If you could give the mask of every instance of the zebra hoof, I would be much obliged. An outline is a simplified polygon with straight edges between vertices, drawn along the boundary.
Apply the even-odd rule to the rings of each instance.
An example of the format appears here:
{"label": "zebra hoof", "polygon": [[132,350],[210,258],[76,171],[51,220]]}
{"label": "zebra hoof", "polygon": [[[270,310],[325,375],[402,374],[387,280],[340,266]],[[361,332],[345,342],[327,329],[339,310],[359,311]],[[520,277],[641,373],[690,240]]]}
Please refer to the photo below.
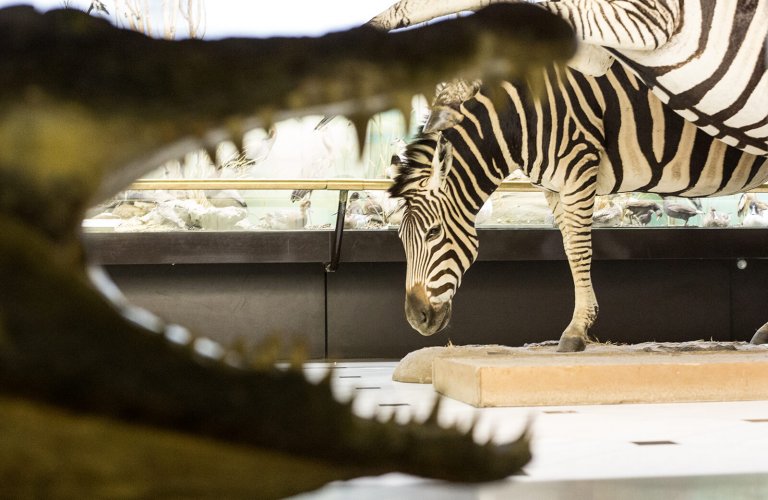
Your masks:
{"label": "zebra hoof", "polygon": [[751,344],[761,345],[764,344],[768,344],[768,328],[762,327],[755,334],[751,340]]}
{"label": "zebra hoof", "polygon": [[584,338],[579,336],[562,336],[560,340],[558,345],[557,352],[577,352],[584,351],[586,347],[586,342]]}

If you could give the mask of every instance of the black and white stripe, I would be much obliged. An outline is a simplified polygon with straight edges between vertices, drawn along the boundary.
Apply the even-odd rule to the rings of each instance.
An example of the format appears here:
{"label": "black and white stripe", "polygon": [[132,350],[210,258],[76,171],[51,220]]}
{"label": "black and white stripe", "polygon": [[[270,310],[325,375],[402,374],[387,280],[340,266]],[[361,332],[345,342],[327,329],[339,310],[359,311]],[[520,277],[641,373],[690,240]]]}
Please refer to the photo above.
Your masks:
{"label": "black and white stripe", "polygon": [[[618,59],[649,87],[660,100],[706,133],[720,139],[727,144],[752,154],[768,155],[768,0],[555,0],[535,3],[569,22],[583,43],[571,66],[584,73],[599,75],[609,66],[612,57]],[[402,0],[370,21],[374,25],[385,29],[423,21],[462,10],[476,10],[492,3],[515,3],[516,0]]]}
{"label": "black and white stripe", "polygon": [[[434,176],[423,176],[432,172],[432,168],[425,170],[418,166],[426,163],[430,165],[452,160],[446,157],[444,143],[434,140],[431,133],[408,146],[404,167],[400,167],[401,183],[389,191],[394,195],[406,197],[408,208],[404,214],[400,229],[400,237],[409,243],[405,245],[408,265],[406,284],[407,289],[422,285],[426,287],[427,296],[435,303],[450,301],[461,280],[462,276],[473,262],[477,254],[478,242],[474,224],[474,215],[482,205],[482,200],[464,198],[464,194],[473,192],[466,189],[441,192],[439,172]],[[429,193],[429,196],[410,196],[414,193]]]}
{"label": "black and white stripe", "polygon": [[[440,306],[454,295],[460,277],[448,279],[443,274],[438,288],[434,283],[444,268],[463,273],[476,256],[477,248],[473,220],[485,200],[516,167],[522,169],[533,183],[543,188],[562,235],[575,286],[575,312],[561,339],[561,350],[583,350],[587,332],[597,316],[597,305],[590,277],[591,256],[591,227],[595,196],[623,192],[649,192],[687,197],[699,197],[732,194],[753,188],[768,180],[768,158],[733,148],[696,128],[660,102],[633,74],[616,64],[602,77],[589,77],[572,70],[553,68],[544,75],[545,91],[541,96],[534,95],[526,84],[504,83],[501,95],[493,100],[483,91],[464,102],[442,102],[439,95],[432,113],[443,114],[441,130],[423,134],[408,150],[408,159],[389,193],[406,199],[406,212],[400,232],[408,261],[407,287],[422,286],[430,305]],[[440,237],[433,240],[427,235],[437,226]],[[442,296],[431,295],[437,288]],[[440,151],[436,162],[435,147]]]}
{"label": "black and white stripe", "polygon": [[610,53],[636,74],[660,99],[686,119],[707,133],[734,147],[753,154],[768,155],[768,36],[768,0],[749,1],[745,0],[687,0],[680,3],[681,11],[678,31],[667,43],[648,53],[639,50],[609,49]]}

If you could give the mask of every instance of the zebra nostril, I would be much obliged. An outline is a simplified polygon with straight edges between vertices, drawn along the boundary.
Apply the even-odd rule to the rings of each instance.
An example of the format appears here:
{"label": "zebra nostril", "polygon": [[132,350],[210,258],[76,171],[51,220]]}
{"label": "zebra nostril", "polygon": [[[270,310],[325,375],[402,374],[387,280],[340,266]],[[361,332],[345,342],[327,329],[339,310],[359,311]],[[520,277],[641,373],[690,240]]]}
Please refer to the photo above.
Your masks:
{"label": "zebra nostril", "polygon": [[406,317],[409,323],[418,331],[423,334],[432,327],[432,323],[435,319],[435,311],[427,296],[426,292],[423,287],[412,287],[407,293],[405,304]]}

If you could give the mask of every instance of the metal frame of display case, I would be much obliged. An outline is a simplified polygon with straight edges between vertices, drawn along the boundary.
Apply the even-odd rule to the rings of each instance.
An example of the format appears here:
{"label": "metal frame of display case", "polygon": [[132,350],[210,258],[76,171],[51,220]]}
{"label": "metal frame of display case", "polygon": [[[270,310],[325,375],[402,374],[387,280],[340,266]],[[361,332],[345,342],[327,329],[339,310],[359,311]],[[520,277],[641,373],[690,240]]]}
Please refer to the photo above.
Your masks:
{"label": "metal frame of display case", "polygon": [[[404,261],[404,256],[394,248],[392,235],[385,230],[351,230],[353,244],[344,246],[344,218],[349,191],[387,190],[393,181],[381,179],[279,179],[245,180],[164,179],[134,181],[130,190],[331,190],[340,192],[334,230],[262,231],[219,231],[148,233],[87,233],[85,237],[96,261],[106,263],[173,263],[322,262],[327,272],[334,272],[342,261],[341,252],[354,252],[349,261]],[[592,229],[594,260],[649,259],[763,258],[768,247],[768,233],[753,233],[762,229],[740,228],[718,228],[676,227],[664,228],[613,227]],[[512,226],[478,228],[482,250],[477,260],[565,260],[559,232],[552,228]],[[498,190],[502,192],[541,192],[528,181],[503,181]],[[768,193],[768,183],[751,191]],[[493,238],[485,238],[483,234],[494,234]],[[263,242],[256,245],[255,236]]]}
{"label": "metal frame of display case", "polygon": [[[332,231],[306,231],[216,231],[137,233],[85,233],[84,238],[91,260],[104,265],[155,264],[236,264],[259,263],[321,263],[328,273],[348,262],[405,262],[401,244],[394,230],[347,230],[343,241]],[[594,260],[709,259],[756,259],[768,257],[768,229],[741,229],[665,228],[636,230],[616,228],[595,228],[592,235]],[[479,262],[565,260],[560,233],[554,228],[502,229],[478,229],[480,243]]]}
{"label": "metal frame of display case", "polygon": [[[161,180],[140,180],[132,183],[131,190],[288,190],[339,190],[338,209],[331,244],[332,252],[329,258],[325,263],[326,272],[334,272],[339,266],[344,230],[344,219],[349,191],[380,190],[386,190],[392,185],[392,181],[379,179],[340,179],[318,180],[309,179],[299,180],[276,179],[262,180],[239,180],[169,179]],[[499,187],[500,191],[532,192],[539,191],[536,187],[525,181],[506,181]]]}

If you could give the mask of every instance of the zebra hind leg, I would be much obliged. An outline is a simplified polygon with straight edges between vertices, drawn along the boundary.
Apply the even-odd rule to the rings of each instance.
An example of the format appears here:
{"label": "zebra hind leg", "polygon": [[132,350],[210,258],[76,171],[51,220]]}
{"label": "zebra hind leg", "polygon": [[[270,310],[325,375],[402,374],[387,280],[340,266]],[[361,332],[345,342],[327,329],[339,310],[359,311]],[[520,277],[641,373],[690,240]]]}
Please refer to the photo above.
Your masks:
{"label": "zebra hind leg", "polygon": [[759,345],[762,344],[768,344],[768,323],[767,323],[760,327],[751,339],[751,343]]}

